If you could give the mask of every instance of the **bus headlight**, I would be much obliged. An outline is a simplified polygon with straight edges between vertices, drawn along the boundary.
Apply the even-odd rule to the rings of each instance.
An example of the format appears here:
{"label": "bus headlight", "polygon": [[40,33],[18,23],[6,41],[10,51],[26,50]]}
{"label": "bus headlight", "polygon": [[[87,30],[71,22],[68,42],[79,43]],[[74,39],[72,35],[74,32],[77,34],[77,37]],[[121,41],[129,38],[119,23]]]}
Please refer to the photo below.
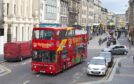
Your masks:
{"label": "bus headlight", "polygon": [[49,67],[50,71],[52,68],[53,67]]}
{"label": "bus headlight", "polygon": [[34,68],[37,68],[37,66],[34,66]]}
{"label": "bus headlight", "polygon": [[37,44],[35,43],[33,43],[33,47],[37,47]]}

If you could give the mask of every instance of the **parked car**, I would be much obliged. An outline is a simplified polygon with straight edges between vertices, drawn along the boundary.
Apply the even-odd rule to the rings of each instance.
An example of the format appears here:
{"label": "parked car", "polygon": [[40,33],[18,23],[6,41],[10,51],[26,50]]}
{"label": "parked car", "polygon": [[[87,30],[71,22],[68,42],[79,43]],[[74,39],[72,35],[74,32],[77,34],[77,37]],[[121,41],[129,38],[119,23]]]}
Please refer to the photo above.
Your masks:
{"label": "parked car", "polygon": [[89,63],[88,61],[87,74],[92,75],[104,75],[105,76],[108,68],[106,60],[104,57],[93,57],[90,61]]}
{"label": "parked car", "polygon": [[118,45],[112,45],[109,47],[102,50],[102,51],[109,52],[110,52],[115,55],[122,55],[122,54],[126,55],[128,53],[128,49],[125,45],[121,45],[117,44]]}
{"label": "parked car", "polygon": [[30,42],[8,42],[10,43],[5,43],[4,48],[4,59],[7,61],[14,61],[18,60],[22,61],[24,58],[28,58],[31,57],[31,47]]}
{"label": "parked car", "polygon": [[114,58],[111,53],[112,52],[102,52],[98,55],[101,57],[105,57],[106,59],[106,61],[108,65],[108,67],[112,67],[113,62]]}

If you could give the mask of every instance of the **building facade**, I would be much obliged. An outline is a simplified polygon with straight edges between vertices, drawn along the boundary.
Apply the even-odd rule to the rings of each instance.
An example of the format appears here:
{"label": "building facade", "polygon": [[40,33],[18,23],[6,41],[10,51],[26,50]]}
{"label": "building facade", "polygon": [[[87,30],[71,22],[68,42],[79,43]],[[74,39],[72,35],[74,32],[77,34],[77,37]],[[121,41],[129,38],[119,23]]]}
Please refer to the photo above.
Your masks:
{"label": "building facade", "polygon": [[[3,3],[2,7],[3,13],[2,11],[3,15],[2,13],[3,17],[2,15],[3,20],[2,27],[4,30],[4,35],[3,39],[2,39],[0,44],[3,45],[4,45],[4,43],[8,42],[23,41],[27,41],[31,40],[33,25],[32,9],[32,0],[3,0],[2,5]],[[1,49],[3,49],[2,47]]]}
{"label": "building facade", "polygon": [[80,4],[80,0],[68,0],[69,4],[68,3],[69,7],[68,9],[69,13],[69,17],[68,22],[69,20],[69,26],[78,25],[79,25],[78,22],[78,18],[79,20],[78,15],[79,17]]}
{"label": "building facade", "polygon": [[80,2],[80,6],[79,17],[79,21],[78,21],[80,25],[84,28],[86,28],[87,24],[88,15],[87,14],[88,10],[87,9],[88,5],[87,0],[81,0]]}
{"label": "building facade", "polygon": [[87,26],[91,28],[93,26],[94,20],[94,4],[93,0],[87,0],[87,5],[88,3],[87,8],[87,18],[88,16],[87,21]]}
{"label": "building facade", "polygon": [[126,21],[128,25],[129,20],[130,8],[129,6],[125,13]]}
{"label": "building facade", "polygon": [[68,22],[69,15],[68,6],[68,0],[60,0],[60,24],[63,26],[68,26],[69,23]]}
{"label": "building facade", "polygon": [[107,9],[102,7],[101,10],[101,25],[103,28],[103,29],[107,30],[107,26],[108,24],[107,23],[108,19],[107,21],[108,15],[108,10]]}
{"label": "building facade", "polygon": [[134,28],[134,0],[129,0],[129,26],[130,28]]}
{"label": "building facade", "polygon": [[129,7],[127,11],[127,15],[128,19],[127,17],[128,22],[129,36],[129,37],[130,42],[134,45],[134,0],[129,0]]}
{"label": "building facade", "polygon": [[40,6],[39,4],[40,8],[39,14],[41,16],[39,17],[40,19],[39,23],[40,21],[40,25],[41,27],[50,26],[59,26],[60,24],[60,17],[59,19],[60,15],[60,0],[40,0]]}
{"label": "building facade", "polygon": [[115,29],[116,27],[116,17],[114,12],[108,12],[107,23],[107,28],[110,29]]}
{"label": "building facade", "polygon": [[98,25],[97,24],[99,25],[100,24],[101,16],[101,1],[99,0],[94,0],[94,24]]}
{"label": "building facade", "polygon": [[126,19],[125,14],[117,14],[115,15],[116,19],[116,23],[114,24],[116,24],[116,28],[125,28],[126,24]]}

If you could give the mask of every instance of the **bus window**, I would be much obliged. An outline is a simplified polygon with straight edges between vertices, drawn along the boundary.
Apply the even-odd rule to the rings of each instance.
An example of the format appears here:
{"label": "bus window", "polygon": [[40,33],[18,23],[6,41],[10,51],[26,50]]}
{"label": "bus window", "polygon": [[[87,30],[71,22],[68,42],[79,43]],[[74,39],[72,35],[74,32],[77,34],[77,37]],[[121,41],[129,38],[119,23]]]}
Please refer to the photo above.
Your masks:
{"label": "bus window", "polygon": [[43,57],[42,61],[43,59],[43,62],[52,62],[50,63],[55,62],[56,55],[54,51],[44,51],[43,54],[42,59]]}
{"label": "bus window", "polygon": [[63,50],[62,53],[62,58],[65,59],[68,57],[68,50]]}
{"label": "bus window", "polygon": [[40,39],[53,40],[54,38],[54,32],[50,30],[34,30],[33,33],[33,39]]}
{"label": "bus window", "polygon": [[39,34],[40,32],[39,36],[39,39],[43,39],[43,30],[40,30]]}
{"label": "bus window", "polygon": [[68,30],[68,37],[71,37],[75,36],[75,30]]}
{"label": "bus window", "polygon": [[40,51],[33,51],[32,58],[32,60],[37,61],[41,61],[42,59]]}
{"label": "bus window", "polygon": [[39,30],[34,30],[33,33],[33,39],[39,39]]}
{"label": "bus window", "polygon": [[56,39],[65,39],[67,35],[66,34],[66,30],[60,30],[62,31],[57,31],[56,35],[57,35],[58,38]]}
{"label": "bus window", "polygon": [[72,30],[68,30],[68,34],[67,32],[68,36],[69,37],[75,36],[74,35],[74,31]]}
{"label": "bus window", "polygon": [[50,30],[44,30],[43,37],[43,39],[52,40],[54,39],[54,32]]}
{"label": "bus window", "polygon": [[52,63],[55,62],[56,55],[54,51],[34,51],[33,53],[32,60],[35,61],[44,62],[48,62]]}

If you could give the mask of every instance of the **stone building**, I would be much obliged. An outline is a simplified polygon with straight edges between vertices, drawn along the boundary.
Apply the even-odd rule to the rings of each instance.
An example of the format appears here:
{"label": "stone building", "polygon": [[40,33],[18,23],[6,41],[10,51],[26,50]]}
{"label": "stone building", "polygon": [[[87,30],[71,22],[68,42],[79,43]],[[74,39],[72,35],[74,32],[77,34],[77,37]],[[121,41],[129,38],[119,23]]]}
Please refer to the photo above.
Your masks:
{"label": "stone building", "polygon": [[134,28],[134,0],[130,0],[129,3],[129,9],[130,7],[129,12],[129,28]]}
{"label": "stone building", "polygon": [[99,0],[94,0],[94,24],[100,24],[101,16],[100,18],[101,14],[101,1]]}
{"label": "stone building", "polygon": [[129,37],[130,43],[131,41],[133,45],[134,43],[134,0],[129,0],[129,4],[128,17],[128,23],[129,33]]}
{"label": "stone building", "polygon": [[87,21],[87,25],[90,29],[93,25],[94,21],[94,4],[93,0],[87,0],[87,5],[88,3],[87,8],[87,18],[88,16]]}
{"label": "stone building", "polygon": [[126,24],[126,19],[125,14],[115,14],[116,20],[116,24],[115,22],[116,28],[125,28]]}
{"label": "stone building", "polygon": [[[32,9],[33,5],[32,4],[33,0],[3,0],[2,3],[0,2],[2,5],[0,5],[2,9],[2,21],[3,19],[1,27],[3,28],[4,32],[3,38],[0,39],[0,50],[4,48],[3,47],[4,43],[8,42],[21,41],[27,41],[31,40],[33,25]],[[3,53],[4,52],[0,53],[3,54]]]}
{"label": "stone building", "polygon": [[40,22],[39,20],[40,24],[40,27],[51,26],[59,26],[60,24],[60,0],[37,0],[40,2],[39,5],[40,9],[39,7],[39,16],[40,20],[39,18]]}
{"label": "stone building", "polygon": [[87,16],[88,8],[87,10],[88,5],[87,0],[81,0],[80,2],[80,6],[79,17],[79,21],[78,21],[80,25],[84,28],[86,28],[87,24],[88,14]]}
{"label": "stone building", "polygon": [[78,25],[79,25],[78,22],[78,18],[80,6],[80,0],[68,0],[69,4],[68,3],[69,7],[68,9],[69,13],[69,26]]}
{"label": "stone building", "polygon": [[107,26],[108,24],[107,23],[108,11],[107,9],[102,7],[101,10],[101,25],[103,29],[107,30]]}
{"label": "stone building", "polygon": [[69,13],[68,8],[69,4],[68,6],[68,0],[60,0],[60,24],[63,26],[68,26],[69,23],[68,22]]}

